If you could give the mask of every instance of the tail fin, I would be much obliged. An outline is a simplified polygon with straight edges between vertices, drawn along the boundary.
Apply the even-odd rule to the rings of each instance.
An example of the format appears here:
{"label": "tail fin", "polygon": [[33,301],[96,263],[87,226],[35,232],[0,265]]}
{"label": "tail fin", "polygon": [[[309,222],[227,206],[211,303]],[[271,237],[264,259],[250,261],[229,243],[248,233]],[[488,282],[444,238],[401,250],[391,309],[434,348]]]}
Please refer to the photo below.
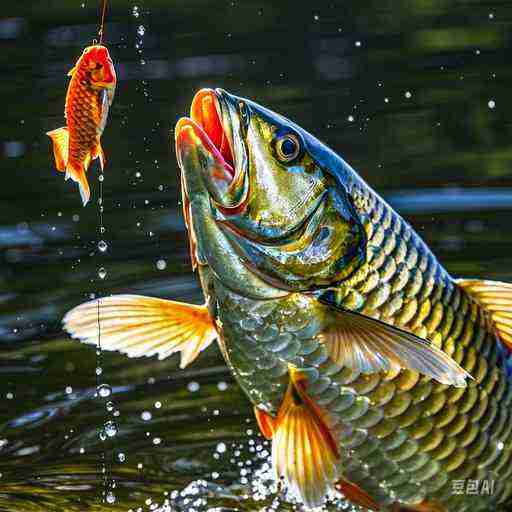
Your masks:
{"label": "tail fin", "polygon": [[102,148],[101,143],[99,140],[98,143],[92,154],[92,160],[94,160],[97,158],[99,158],[101,170],[104,171],[105,166],[106,164],[106,160],[104,152]]}
{"label": "tail fin", "polygon": [[87,163],[85,164],[77,163],[73,161],[69,161],[66,170],[66,177],[70,177],[74,181],[78,183],[80,195],[82,200],[83,206],[87,204],[90,198],[90,189],[86,175]]}
{"label": "tail fin", "polygon": [[62,127],[57,129],[47,132],[47,134],[52,140],[56,167],[58,171],[62,172],[66,171],[66,168],[68,160],[69,136],[69,132],[67,127]]}

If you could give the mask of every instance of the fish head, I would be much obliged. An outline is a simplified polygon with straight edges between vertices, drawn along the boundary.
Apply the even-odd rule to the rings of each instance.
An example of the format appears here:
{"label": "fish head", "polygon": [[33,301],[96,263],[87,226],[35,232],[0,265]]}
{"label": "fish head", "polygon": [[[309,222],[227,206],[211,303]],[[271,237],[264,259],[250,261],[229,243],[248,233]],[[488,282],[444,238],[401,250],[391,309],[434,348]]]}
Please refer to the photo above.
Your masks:
{"label": "fish head", "polygon": [[116,85],[116,75],[113,63],[108,50],[105,46],[99,44],[86,47],[80,59],[80,65],[84,67],[89,77],[91,85],[96,88],[114,89]]}
{"label": "fish head", "polygon": [[[198,261],[209,265],[221,281],[233,281],[237,291],[243,294],[246,284],[238,271],[239,267],[219,266],[219,260],[230,259],[243,267],[245,274],[256,276],[269,288],[289,293],[314,291],[336,285],[353,274],[364,262],[366,251],[365,231],[340,174],[335,167],[341,165],[333,153],[307,132],[289,120],[249,100],[232,95],[220,89],[205,89],[198,92],[193,99],[190,116],[179,120],[175,132],[177,156],[182,175],[185,215]],[[206,221],[211,225],[208,230],[202,229]]]}

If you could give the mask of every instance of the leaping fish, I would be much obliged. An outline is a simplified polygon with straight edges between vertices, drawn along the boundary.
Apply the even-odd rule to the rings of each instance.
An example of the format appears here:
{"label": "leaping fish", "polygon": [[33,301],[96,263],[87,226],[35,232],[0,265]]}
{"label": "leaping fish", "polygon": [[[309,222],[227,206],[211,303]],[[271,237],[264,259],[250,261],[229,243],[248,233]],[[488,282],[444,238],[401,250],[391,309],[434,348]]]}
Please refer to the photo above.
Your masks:
{"label": "leaping fish", "polygon": [[[321,506],[331,490],[339,489],[349,501],[375,511],[457,512],[504,511],[512,503],[512,284],[479,279],[453,279],[419,236],[340,156],[293,122],[249,100],[219,90],[204,89],[194,95],[190,116],[179,119],[175,131],[176,152],[181,174],[184,216],[188,230],[192,263],[199,275],[206,303],[194,305],[135,295],[117,295],[100,299],[101,344],[104,349],[120,351],[132,357],[180,353],[183,368],[216,339],[232,373],[252,403],[262,434],[271,440],[274,473],[307,508]],[[97,344],[98,301],[90,301],[71,310],[64,318],[64,328],[74,337],[91,344]],[[480,482],[478,492],[465,493],[465,482]]]}
{"label": "leaping fish", "polygon": [[107,122],[109,109],[113,101],[116,84],[116,75],[112,60],[106,47],[100,44],[86,47],[74,67],[67,73],[71,78],[67,91],[65,108],[66,126],[47,132],[52,141],[56,167],[58,171],[65,173],[65,179],[70,178],[78,184],[81,197],[84,207],[90,199],[90,189],[86,174],[92,160],[99,158],[101,169],[105,166],[106,160],[101,144],[101,137]]}

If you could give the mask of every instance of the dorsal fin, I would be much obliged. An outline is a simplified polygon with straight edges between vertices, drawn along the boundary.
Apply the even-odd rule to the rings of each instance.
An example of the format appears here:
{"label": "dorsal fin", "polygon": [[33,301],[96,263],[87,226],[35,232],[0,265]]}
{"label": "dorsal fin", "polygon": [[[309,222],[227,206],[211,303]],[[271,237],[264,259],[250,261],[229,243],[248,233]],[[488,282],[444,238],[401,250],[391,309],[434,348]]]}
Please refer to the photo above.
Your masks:
{"label": "dorsal fin", "polygon": [[501,340],[512,350],[512,283],[501,282],[489,280],[469,279],[460,279],[455,282],[468,293],[472,298],[489,312],[496,328],[497,333]]}

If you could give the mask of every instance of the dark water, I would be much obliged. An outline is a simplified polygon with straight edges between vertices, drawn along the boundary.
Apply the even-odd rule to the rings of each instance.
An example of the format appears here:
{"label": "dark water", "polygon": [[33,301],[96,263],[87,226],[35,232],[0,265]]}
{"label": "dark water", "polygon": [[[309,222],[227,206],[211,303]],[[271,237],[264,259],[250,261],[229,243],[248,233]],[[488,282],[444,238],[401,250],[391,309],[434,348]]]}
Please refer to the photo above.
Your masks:
{"label": "dark water", "polygon": [[[120,80],[103,144],[109,160],[104,183],[105,235],[98,233],[98,205],[80,206],[77,190],[54,171],[47,131],[62,125],[67,71],[95,34],[97,4],[90,0],[22,1],[2,4],[0,31],[3,118],[0,128],[2,184],[0,192],[0,511],[255,510],[273,504],[275,509],[289,508],[273,498],[265,464],[269,447],[257,434],[250,406],[232,380],[216,348],[210,348],[186,371],[178,370],[176,357],[160,362],[153,359],[131,360],[113,353],[97,358],[94,349],[67,339],[58,328],[64,311],[95,294],[130,292],[201,302],[199,286],[190,270],[186,235],[179,205],[176,162],[169,141],[175,120],[186,112],[195,89],[214,85],[253,99],[287,115],[331,145],[413,223],[452,273],[512,281],[511,229],[512,197],[511,52],[512,10],[511,2],[417,0],[322,2],[312,4],[287,1],[112,1],[106,32]],[[111,396],[96,399],[96,367],[103,369],[98,381],[111,386]],[[98,198],[97,169],[90,172],[94,199]],[[109,244],[105,254],[96,249],[101,237]],[[108,271],[105,280],[97,275],[102,266]]]}

